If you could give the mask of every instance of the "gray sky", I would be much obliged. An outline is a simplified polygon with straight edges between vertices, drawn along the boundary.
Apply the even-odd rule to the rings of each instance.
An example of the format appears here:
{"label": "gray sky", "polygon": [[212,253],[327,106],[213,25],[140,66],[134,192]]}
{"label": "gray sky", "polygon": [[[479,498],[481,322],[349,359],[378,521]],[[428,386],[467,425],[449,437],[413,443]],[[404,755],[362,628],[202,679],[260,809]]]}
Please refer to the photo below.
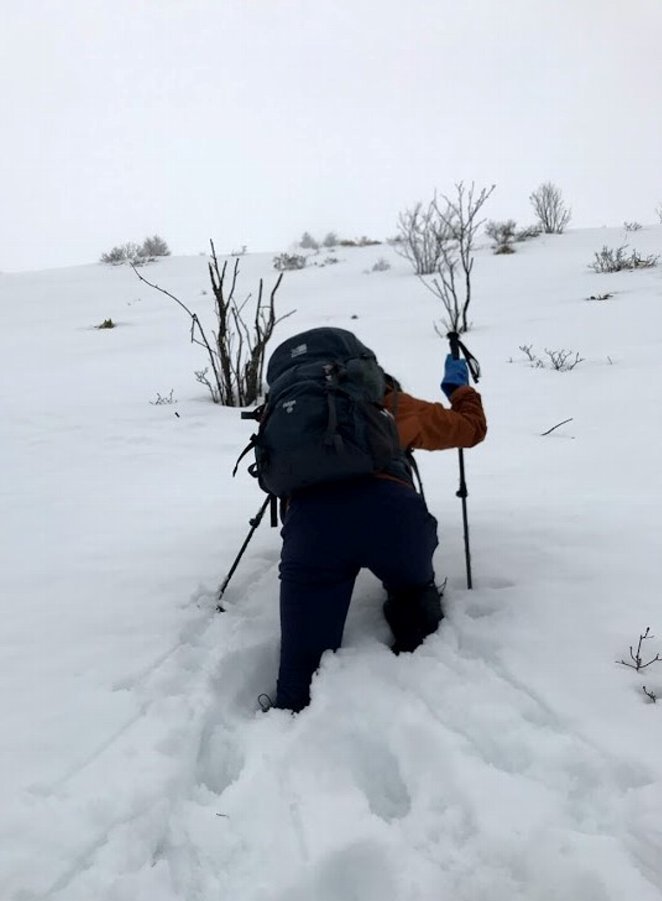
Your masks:
{"label": "gray sky", "polygon": [[656,0],[345,0],[36,0],[6,3],[0,16],[1,162],[0,271],[92,262],[113,245],[159,232],[177,254],[205,251],[210,236],[223,253],[247,243],[249,250],[283,250],[304,231],[382,238],[394,234],[397,212],[462,180],[498,185],[486,211],[490,218],[532,219],[527,195],[543,180],[556,181],[574,212],[572,226],[619,225],[625,220],[656,221],[654,208],[662,199],[662,2]]}

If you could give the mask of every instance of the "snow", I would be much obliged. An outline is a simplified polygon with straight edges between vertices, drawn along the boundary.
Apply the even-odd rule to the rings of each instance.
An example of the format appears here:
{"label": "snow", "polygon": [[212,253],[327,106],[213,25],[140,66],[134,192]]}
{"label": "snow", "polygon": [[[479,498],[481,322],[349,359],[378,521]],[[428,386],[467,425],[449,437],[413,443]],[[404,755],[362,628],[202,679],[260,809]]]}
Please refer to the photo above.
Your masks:
{"label": "snow", "polygon": [[[244,467],[233,480],[231,470],[253,427],[234,410],[215,407],[192,374],[205,365],[202,349],[188,343],[188,317],[171,300],[143,285],[129,269],[97,266],[0,276],[1,586],[0,897],[9,901],[212,901],[421,901],[451,897],[460,901],[660,900],[662,889],[662,706],[647,701],[642,685],[662,696],[662,661],[638,673],[619,664],[647,626],[662,636],[660,426],[658,389],[662,364],[662,269],[602,276],[587,269],[595,250],[624,243],[622,229],[596,229],[538,238],[506,257],[478,249],[468,345],[481,362],[489,433],[484,444],[466,453],[474,590],[466,589],[456,452],[418,455],[428,502],[439,522],[438,577],[447,579],[445,622],[414,655],[392,656],[380,610],[381,586],[367,573],[359,578],[341,651],[326,656],[314,681],[312,705],[296,717],[282,711],[258,712],[257,695],[274,690],[278,648],[278,534],[264,519],[224,596],[228,612],[215,613],[216,594],[263,499]],[[298,311],[279,325],[273,344],[308,327],[331,324],[353,329],[412,393],[435,400],[446,348],[432,329],[440,306],[389,246],[339,250],[340,263],[287,274],[277,297],[278,312]],[[163,259],[143,272],[209,319],[211,307],[205,256]],[[570,373],[532,368],[518,347],[577,350],[585,360]],[[241,258],[241,291],[274,284],[270,254]],[[646,227],[629,239],[642,253],[662,251],[662,227]],[[644,641],[644,660],[662,652],[662,639]],[[393,264],[388,272],[368,272],[380,256]],[[585,299],[603,291],[614,294],[607,302]],[[544,437],[540,434],[568,417],[572,421]],[[93,328],[111,316],[117,329]],[[153,403],[173,390],[174,404]]]}

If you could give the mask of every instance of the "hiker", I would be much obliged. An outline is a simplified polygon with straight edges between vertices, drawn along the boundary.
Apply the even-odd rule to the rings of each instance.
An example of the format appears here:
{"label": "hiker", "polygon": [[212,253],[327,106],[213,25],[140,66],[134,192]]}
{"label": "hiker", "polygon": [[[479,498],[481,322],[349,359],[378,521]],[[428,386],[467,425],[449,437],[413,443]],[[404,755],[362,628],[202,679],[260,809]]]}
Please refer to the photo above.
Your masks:
{"label": "hiker", "polygon": [[[418,399],[402,391],[396,380],[384,374],[372,353],[350,331],[320,327],[287,340],[272,355],[266,375],[271,394],[289,399],[272,401],[281,416],[264,427],[262,459],[256,450],[258,474],[263,460],[261,486],[283,498],[290,484],[308,483],[287,492],[283,524],[280,575],[281,652],[275,706],[297,712],[309,704],[311,679],[325,650],[339,649],[354,584],[360,569],[367,568],[382,582],[387,594],[383,612],[393,634],[393,652],[413,652],[428,635],[435,631],[443,616],[432,560],[437,544],[437,524],[414,485],[406,451],[473,447],[485,438],[486,423],[479,394],[470,387],[466,362],[447,357],[441,387],[451,406]],[[347,447],[356,406],[368,408],[370,429],[384,430],[367,442],[378,464],[362,471]],[[324,454],[311,464],[306,453],[306,423],[313,407],[326,426]],[[279,459],[274,434],[291,429],[289,452]],[[375,391],[374,402],[344,406],[347,394]],[[324,370],[327,386],[319,388],[314,402],[310,400],[314,374]],[[346,473],[327,472],[324,466],[346,467]],[[319,364],[325,359],[340,360],[339,364]]]}

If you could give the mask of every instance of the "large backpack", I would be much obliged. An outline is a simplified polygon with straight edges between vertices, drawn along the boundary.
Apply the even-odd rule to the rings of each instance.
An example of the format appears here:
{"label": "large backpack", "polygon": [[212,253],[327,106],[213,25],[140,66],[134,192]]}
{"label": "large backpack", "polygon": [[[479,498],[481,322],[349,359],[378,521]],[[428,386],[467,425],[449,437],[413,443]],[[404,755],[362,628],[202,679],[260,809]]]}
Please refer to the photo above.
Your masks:
{"label": "large backpack", "polygon": [[366,475],[395,467],[395,472],[407,475],[394,418],[384,407],[385,378],[373,352],[363,345],[351,332],[339,328],[323,327],[303,332],[283,342],[272,354],[267,369],[268,394],[264,405],[259,411],[259,428],[244,453],[254,447],[255,461],[249,469],[265,492],[283,498],[302,488]]}

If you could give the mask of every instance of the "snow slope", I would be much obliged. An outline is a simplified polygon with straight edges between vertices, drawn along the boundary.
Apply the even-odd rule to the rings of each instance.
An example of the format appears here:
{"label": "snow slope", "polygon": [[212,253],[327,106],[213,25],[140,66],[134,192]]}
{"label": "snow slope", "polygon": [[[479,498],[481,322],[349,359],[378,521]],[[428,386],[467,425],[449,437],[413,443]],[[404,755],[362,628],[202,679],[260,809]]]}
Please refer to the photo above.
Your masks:
{"label": "snow slope", "polygon": [[[278,532],[262,524],[226,594],[228,612],[215,614],[215,595],[263,498],[244,469],[233,481],[230,471],[251,430],[235,410],[213,407],[192,372],[205,366],[201,349],[188,343],[188,318],[171,300],[141,284],[130,270],[97,265],[0,277],[1,583],[0,898],[10,901],[311,901],[569,901],[660,901],[662,884],[662,705],[648,702],[641,685],[662,696],[662,661],[638,673],[617,663],[647,626],[662,636],[662,561],[659,386],[662,369],[662,269],[600,276],[586,268],[596,250],[624,242],[621,229],[601,229],[543,237],[502,258],[483,248],[477,253],[470,347],[483,364],[482,392],[491,429],[486,442],[466,455],[475,590],[466,590],[456,453],[419,454],[428,503],[439,521],[438,578],[448,577],[445,622],[417,653],[396,658],[388,651],[379,584],[367,573],[357,585],[342,650],[323,659],[309,708],[295,718],[282,711],[256,712],[259,692],[273,692],[278,648]],[[354,330],[413,393],[436,400],[445,347],[432,329],[440,307],[390,247],[340,250],[340,263],[287,274],[277,299],[278,312],[298,311],[278,327],[274,343],[311,326],[333,324]],[[205,257],[160,260],[143,272],[207,317],[210,309]],[[585,360],[570,373],[532,368],[518,347],[577,350]],[[256,291],[258,277],[274,282],[269,255],[241,259],[241,290]],[[649,227],[630,237],[645,252],[662,252],[662,228]],[[644,641],[645,661],[662,652],[661,639]],[[369,271],[380,255],[392,262],[389,272]],[[109,316],[119,324],[112,331],[93,328]],[[568,417],[573,421],[542,438],[541,433]],[[603,291],[614,295],[604,302],[585,299]],[[154,404],[172,391],[176,404]]]}

